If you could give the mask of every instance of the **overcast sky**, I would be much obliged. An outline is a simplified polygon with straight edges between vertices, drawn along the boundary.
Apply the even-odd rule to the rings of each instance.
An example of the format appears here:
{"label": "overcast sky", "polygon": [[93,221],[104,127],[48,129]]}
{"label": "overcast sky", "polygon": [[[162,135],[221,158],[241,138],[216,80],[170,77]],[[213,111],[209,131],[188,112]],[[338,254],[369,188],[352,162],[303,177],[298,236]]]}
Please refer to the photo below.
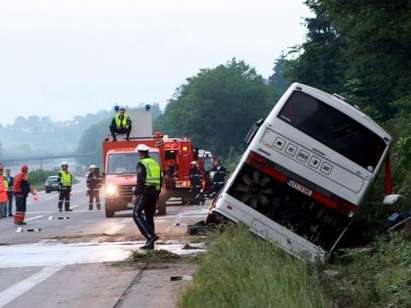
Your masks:
{"label": "overcast sky", "polygon": [[273,61],[288,47],[302,43],[306,32],[303,26],[303,18],[311,14],[300,0],[153,0],[149,1],[125,0],[0,0],[0,100],[1,114],[0,123],[11,122],[18,115],[48,115],[55,119],[69,119],[76,115],[111,108],[115,102],[125,105],[136,105],[142,102],[158,102],[163,105],[173,94],[177,87],[201,68],[213,67],[235,57],[243,59],[254,67],[266,78],[272,73]]}

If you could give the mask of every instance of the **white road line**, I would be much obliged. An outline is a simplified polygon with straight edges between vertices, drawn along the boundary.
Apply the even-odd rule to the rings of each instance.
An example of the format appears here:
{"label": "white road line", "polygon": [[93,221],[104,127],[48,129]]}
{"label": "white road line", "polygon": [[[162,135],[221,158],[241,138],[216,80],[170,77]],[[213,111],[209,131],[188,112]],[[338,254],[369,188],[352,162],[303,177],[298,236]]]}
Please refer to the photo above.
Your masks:
{"label": "white road line", "polygon": [[43,217],[45,216],[43,215],[39,215],[37,216],[26,219],[25,218],[25,222],[27,222],[42,218]]}
{"label": "white road line", "polygon": [[13,285],[0,293],[0,308],[3,307],[25,293],[37,285],[53,275],[57,272],[64,268],[64,265],[53,265],[44,267],[41,271],[36,273],[21,281]]}

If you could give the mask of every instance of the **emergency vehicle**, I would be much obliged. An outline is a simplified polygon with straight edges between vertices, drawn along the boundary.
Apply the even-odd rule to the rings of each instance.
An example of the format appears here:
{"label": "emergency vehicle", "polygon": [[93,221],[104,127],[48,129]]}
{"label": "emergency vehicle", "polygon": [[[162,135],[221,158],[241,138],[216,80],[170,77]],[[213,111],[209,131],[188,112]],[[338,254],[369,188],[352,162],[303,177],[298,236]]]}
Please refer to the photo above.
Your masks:
{"label": "emergency vehicle", "polygon": [[[209,220],[219,217],[246,224],[255,233],[273,242],[288,253],[314,261],[324,261],[333,250],[347,229],[353,216],[357,211],[388,155],[392,138],[368,116],[349,104],[340,95],[332,95],[303,84],[294,83],[282,96],[266,119],[249,135],[249,144],[236,169],[210,208]],[[389,171],[386,178],[386,195],[392,194]],[[390,164],[385,164],[388,171]]]}
{"label": "emergency vehicle", "polygon": [[122,211],[131,209],[133,205],[131,203],[134,189],[136,185],[136,167],[139,160],[138,152],[136,150],[137,145],[144,144],[151,148],[149,152],[150,156],[159,161],[163,177],[161,193],[157,205],[157,210],[159,215],[166,215],[166,204],[167,200],[173,197],[182,198],[183,202],[191,197],[191,183],[189,175],[191,162],[197,159],[197,155],[190,138],[170,138],[157,133],[153,136],[149,137],[132,137],[128,141],[124,140],[113,141],[108,138],[104,140],[102,147],[104,172],[105,176],[104,185],[105,211],[106,217],[112,217],[118,211]]}

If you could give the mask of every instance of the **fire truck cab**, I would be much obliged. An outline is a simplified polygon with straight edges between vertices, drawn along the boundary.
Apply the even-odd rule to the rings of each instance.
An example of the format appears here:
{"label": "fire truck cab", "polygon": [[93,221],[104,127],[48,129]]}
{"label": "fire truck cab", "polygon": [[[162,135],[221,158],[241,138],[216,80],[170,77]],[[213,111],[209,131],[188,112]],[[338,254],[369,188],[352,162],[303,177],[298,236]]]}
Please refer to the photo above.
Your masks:
{"label": "fire truck cab", "polygon": [[138,144],[145,144],[151,148],[150,155],[158,161],[161,167],[162,173],[162,187],[161,192],[157,206],[157,213],[160,215],[166,215],[166,204],[167,200],[173,197],[180,197],[183,201],[189,199],[191,195],[190,167],[193,160],[197,160],[197,155],[190,138],[172,138],[156,133],[154,136],[146,138],[131,138],[129,141],[121,140],[114,142],[107,138],[103,143],[103,162],[105,177],[105,186],[104,184],[106,217],[112,217],[116,211],[130,210],[130,204],[132,200],[132,193],[136,185],[136,167],[139,160],[136,148]]}

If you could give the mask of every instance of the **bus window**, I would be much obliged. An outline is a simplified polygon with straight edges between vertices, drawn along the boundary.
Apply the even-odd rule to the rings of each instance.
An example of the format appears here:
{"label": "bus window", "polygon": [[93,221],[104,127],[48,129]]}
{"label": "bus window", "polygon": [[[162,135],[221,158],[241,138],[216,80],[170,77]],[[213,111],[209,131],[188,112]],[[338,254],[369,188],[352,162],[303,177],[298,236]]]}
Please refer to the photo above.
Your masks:
{"label": "bus window", "polygon": [[294,91],[279,113],[278,117],[289,124],[315,139],[364,168],[373,171],[376,167],[381,158],[386,147],[386,145],[383,139],[361,124],[327,104],[303,92]]}

